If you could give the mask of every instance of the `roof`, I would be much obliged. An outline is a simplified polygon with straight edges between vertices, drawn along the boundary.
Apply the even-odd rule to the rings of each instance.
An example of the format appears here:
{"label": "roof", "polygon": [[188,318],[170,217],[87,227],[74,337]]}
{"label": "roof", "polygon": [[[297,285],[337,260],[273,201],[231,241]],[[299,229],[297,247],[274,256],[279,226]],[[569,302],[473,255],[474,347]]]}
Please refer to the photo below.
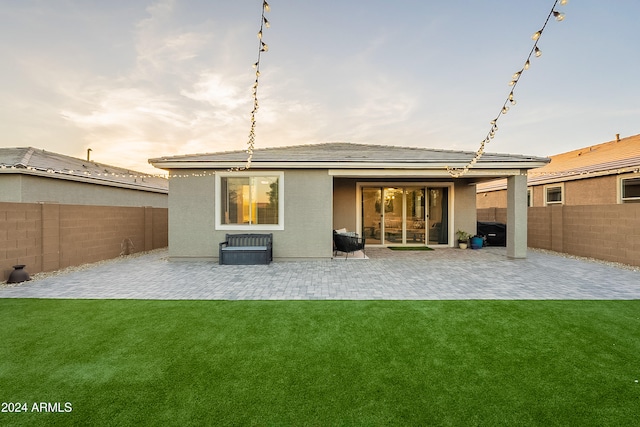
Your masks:
{"label": "roof", "polygon": [[[572,180],[591,178],[596,176],[611,175],[629,172],[638,172],[640,168],[640,134],[621,139],[617,138],[611,141],[551,156],[551,161],[547,165],[528,171],[528,185],[535,185]],[[479,185],[479,191],[492,191],[505,188],[506,184],[501,181]]]}
{"label": "roof", "polygon": [[[334,142],[328,143],[256,149],[252,159],[252,167],[310,168],[315,167],[338,168],[424,168],[443,169],[447,167],[462,167],[475,156],[475,152],[431,149],[411,147]],[[241,166],[247,161],[247,152],[243,150],[203,154],[199,154],[157,158],[148,160],[153,166],[165,169],[194,167],[199,168],[225,168]],[[505,154],[485,153],[476,165],[475,168],[534,168],[546,163],[549,159],[530,156]]]}
{"label": "roof", "polygon": [[168,193],[168,183],[166,179],[110,165],[89,161],[30,147],[16,147],[14,148],[0,148],[0,173],[14,173],[47,177],[51,178],[85,182],[93,184],[119,187],[146,191]]}

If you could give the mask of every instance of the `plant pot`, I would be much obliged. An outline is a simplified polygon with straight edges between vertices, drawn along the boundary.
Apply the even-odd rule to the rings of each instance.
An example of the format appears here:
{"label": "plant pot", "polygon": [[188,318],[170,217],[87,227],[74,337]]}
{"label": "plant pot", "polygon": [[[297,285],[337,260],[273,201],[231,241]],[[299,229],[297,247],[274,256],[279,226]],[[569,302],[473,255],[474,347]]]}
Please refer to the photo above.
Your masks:
{"label": "plant pot", "polygon": [[16,283],[20,283],[26,281],[31,280],[29,275],[24,269],[25,265],[13,265],[14,271],[10,275],[7,281],[8,284]]}
{"label": "plant pot", "polygon": [[474,249],[479,249],[483,247],[484,241],[482,237],[478,236],[475,236],[470,239],[471,248]]}
{"label": "plant pot", "polygon": [[467,249],[468,246],[467,242],[459,242],[459,248],[462,249]]}

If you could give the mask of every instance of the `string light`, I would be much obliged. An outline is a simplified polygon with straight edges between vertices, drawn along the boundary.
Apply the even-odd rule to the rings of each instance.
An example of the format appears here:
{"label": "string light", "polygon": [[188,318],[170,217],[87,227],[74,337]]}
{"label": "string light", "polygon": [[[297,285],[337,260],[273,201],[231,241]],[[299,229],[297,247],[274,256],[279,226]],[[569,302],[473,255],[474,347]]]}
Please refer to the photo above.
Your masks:
{"label": "string light", "polygon": [[487,135],[482,141],[479,148],[475,153],[474,157],[462,168],[452,168],[447,166],[447,170],[452,177],[457,178],[461,177],[467,173],[480,159],[484,153],[485,147],[495,136],[498,129],[497,123],[500,117],[508,113],[509,109],[509,105],[516,105],[516,101],[514,97],[514,91],[524,71],[529,69],[531,64],[531,57],[534,56],[537,58],[541,56],[542,52],[538,47],[538,43],[551,17],[554,16],[557,22],[564,20],[565,15],[555,10],[558,3],[563,6],[567,4],[569,0],[555,0],[551,9],[541,29],[535,32],[531,37],[534,41],[533,46],[526,59],[523,68],[513,74],[509,85],[511,88],[507,98],[501,108],[497,117],[490,122],[491,127]]}
{"label": "string light", "polygon": [[268,51],[269,47],[263,40],[263,30],[266,28],[270,28],[270,24],[264,14],[271,10],[267,1],[263,1],[261,18],[260,23],[260,28],[257,34],[259,42],[257,60],[253,65],[255,72],[255,81],[252,87],[253,108],[250,114],[250,130],[247,143],[247,159],[244,167],[234,168],[230,169],[236,171],[250,169],[253,157],[255,144],[256,114],[259,108],[258,96],[258,92],[260,73],[260,68],[261,54]]}

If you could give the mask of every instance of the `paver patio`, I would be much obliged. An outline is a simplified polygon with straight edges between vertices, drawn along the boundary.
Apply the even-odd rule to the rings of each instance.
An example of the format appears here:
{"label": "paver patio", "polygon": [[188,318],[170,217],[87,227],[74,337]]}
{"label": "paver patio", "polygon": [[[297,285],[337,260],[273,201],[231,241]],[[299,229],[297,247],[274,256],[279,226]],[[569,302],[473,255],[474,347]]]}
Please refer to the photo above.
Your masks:
{"label": "paver patio", "polygon": [[340,259],[315,261],[275,262],[269,265],[241,266],[222,266],[212,262],[170,262],[166,250],[101,263],[74,271],[64,272],[14,286],[0,286],[0,298],[150,299],[255,300],[367,300],[378,299],[393,300],[496,299],[640,299],[640,272],[582,259],[575,259],[538,251],[529,251],[528,259],[507,259],[505,248],[484,248],[479,250],[439,249],[432,251],[394,251],[384,248],[368,248],[367,253],[370,259]]}

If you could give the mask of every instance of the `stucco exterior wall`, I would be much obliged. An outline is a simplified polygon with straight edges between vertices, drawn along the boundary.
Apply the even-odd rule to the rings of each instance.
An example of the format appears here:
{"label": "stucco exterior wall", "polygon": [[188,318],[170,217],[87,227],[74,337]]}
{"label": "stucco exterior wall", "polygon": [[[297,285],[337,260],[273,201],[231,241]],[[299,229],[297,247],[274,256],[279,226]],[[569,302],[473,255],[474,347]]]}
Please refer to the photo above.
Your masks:
{"label": "stucco exterior wall", "polygon": [[507,192],[505,188],[505,190],[493,191],[481,193],[477,194],[477,209],[481,209],[497,207],[507,207]]}
{"label": "stucco exterior wall", "polygon": [[463,230],[471,234],[475,234],[477,229],[476,189],[475,185],[470,185],[467,181],[461,180],[463,181],[456,181],[454,187],[454,231]]}
{"label": "stucco exterior wall", "polygon": [[93,184],[67,180],[16,174],[0,174],[0,201],[11,202],[32,203],[47,202],[65,204],[111,206],[150,206],[158,208],[166,208],[168,204],[168,194]]}
{"label": "stucco exterior wall", "polygon": [[185,177],[170,178],[169,205],[169,255],[172,260],[217,260],[219,243],[225,240],[225,234],[256,233],[273,233],[273,257],[280,260],[330,258],[332,253],[333,178],[329,176],[327,170],[284,171],[284,230],[262,230],[258,227],[247,230],[216,230],[215,221],[215,210],[218,204],[218,199],[215,194],[215,177],[213,171],[202,175],[202,171],[176,170],[171,172]]}
{"label": "stucco exterior wall", "polygon": [[22,183],[21,176],[16,174],[0,174],[0,202],[13,202],[18,203],[22,201]]}
{"label": "stucco exterior wall", "polygon": [[[532,189],[533,207],[539,207],[544,206],[544,195],[546,186],[561,185],[564,187],[563,198],[564,196],[564,205],[568,206],[589,205],[612,205],[618,203],[618,182],[621,175],[608,175],[610,176],[594,177],[583,179],[565,181],[561,183],[555,183],[551,184],[531,186],[527,188]],[[477,203],[478,209],[493,208],[503,208],[507,206],[507,189],[487,192],[477,194]]]}
{"label": "stucco exterior wall", "polygon": [[285,231],[274,232],[274,257],[289,259],[310,258],[330,258],[333,254],[332,216],[333,210],[333,177],[329,176],[328,170],[299,170],[299,171],[285,171]]}
{"label": "stucco exterior wall", "polygon": [[334,193],[333,198],[334,202],[333,211],[333,229],[338,229],[345,228],[349,231],[362,232],[356,229],[356,207],[358,202],[357,197],[357,180],[345,178],[336,178],[334,181]]}
{"label": "stucco exterior wall", "polygon": [[202,171],[180,170],[170,172],[176,176],[169,179],[169,256],[174,259],[208,259],[217,258],[218,244],[221,240],[219,236],[215,236],[215,199],[214,195],[215,179],[214,174],[202,174]]}
{"label": "stucco exterior wall", "polygon": [[[616,174],[611,176],[607,176],[564,182],[565,205],[573,206],[578,205],[600,205],[617,204],[617,178]],[[540,188],[541,197],[544,197],[543,192]]]}

